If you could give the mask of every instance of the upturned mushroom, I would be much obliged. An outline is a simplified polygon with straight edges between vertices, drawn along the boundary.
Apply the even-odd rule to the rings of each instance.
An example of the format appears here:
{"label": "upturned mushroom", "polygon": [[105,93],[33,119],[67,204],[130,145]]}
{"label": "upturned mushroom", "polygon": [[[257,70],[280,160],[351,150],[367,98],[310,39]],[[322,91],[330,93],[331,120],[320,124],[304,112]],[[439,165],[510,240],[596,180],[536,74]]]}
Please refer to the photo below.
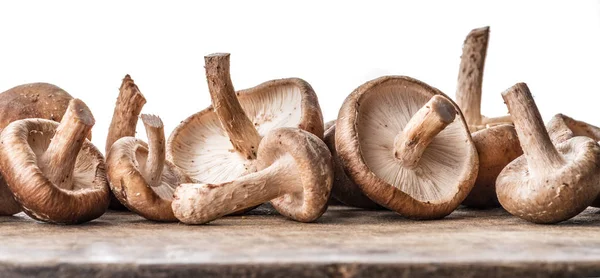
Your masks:
{"label": "upturned mushroom", "polygon": [[[111,123],[109,127],[105,148],[105,154],[108,155],[113,144],[119,139],[123,137],[135,137],[137,122],[142,109],[146,102],[145,98],[132,78],[128,75],[126,75],[123,80],[119,90],[119,94],[115,106]],[[111,196],[110,209],[123,210],[125,208],[115,197],[111,192]]]}
{"label": "upturned mushroom", "polygon": [[478,169],[478,157],[467,126],[457,106],[438,90],[412,78],[400,76],[387,76],[370,81],[362,85],[347,97],[340,111],[336,126],[336,149],[347,174],[371,200],[406,217],[416,219],[434,219],[443,217],[451,213],[464,199],[472,188]]}
{"label": "upturned mushroom", "polygon": [[578,214],[593,202],[600,191],[600,146],[593,139],[581,136],[572,138],[554,146],[545,128],[540,114],[527,85],[523,83],[518,83],[504,92],[502,94],[513,120],[524,154],[507,165],[497,178],[496,185],[499,202],[509,213],[531,222],[548,224],[560,222],[571,218]]}
{"label": "upturned mushroom", "polygon": [[106,179],[104,159],[100,151],[93,146],[86,138],[94,124],[94,119],[88,108],[81,100],[72,99],[60,123],[43,119],[28,119],[15,121],[6,127],[0,135],[0,170],[17,202],[30,217],[40,221],[63,224],[75,224],[92,220],[102,215],[107,208],[109,201],[109,187]]}
{"label": "upturned mushroom", "polygon": [[[0,131],[13,121],[29,118],[41,118],[56,121],[60,121],[65,111],[72,96],[60,88],[54,85],[45,83],[32,83],[18,86],[10,89],[0,94],[0,124]],[[0,176],[0,216],[7,216],[15,214],[22,210],[14,199],[4,179]]]}
{"label": "upturned mushroom", "polygon": [[324,141],[331,153],[334,172],[334,179],[331,194],[334,199],[346,205],[366,209],[382,209],[382,207],[368,198],[361,190],[345,173],[335,147],[335,122],[332,122],[326,130],[324,136]]}
{"label": "upturned mushroom", "polygon": [[[596,141],[600,141],[600,128],[585,122],[576,120],[565,115],[561,114],[557,114],[550,120],[546,126],[551,140],[555,145],[566,141],[577,136],[583,136],[588,137]],[[600,197],[599,195],[591,205],[595,207],[600,207]]]}
{"label": "upturned mushroom", "polygon": [[174,190],[181,183],[193,182],[170,162],[165,160],[165,140],[163,123],[160,118],[156,116],[143,114],[141,118],[145,127],[148,139],[148,144],[133,137],[122,137],[114,143],[107,156],[107,172],[112,192],[121,203],[130,210],[150,220],[159,221],[177,221],[171,208]]}
{"label": "upturned mushroom", "polygon": [[200,224],[207,223],[222,216],[270,201],[274,208],[287,218],[302,222],[312,222],[319,218],[326,210],[333,179],[333,171],[331,163],[331,156],[325,144],[316,136],[306,131],[295,128],[279,128],[269,132],[261,141],[257,151],[256,166],[259,171],[238,177],[234,180],[218,184],[183,184],[176,188],[172,207],[176,217],[185,224]]}
{"label": "upturned mushroom", "polygon": [[323,119],[316,95],[308,83],[300,79],[294,78],[269,81],[250,89],[235,92],[229,73],[230,54],[213,54],[205,57],[205,64],[207,80],[212,102],[212,106],[193,115],[186,119],[174,130],[169,138],[167,148],[167,157],[188,176],[198,183],[216,184],[234,180],[241,176],[255,172],[257,168],[256,152],[261,139],[268,131],[280,127],[294,127],[309,131],[319,138],[323,138]]}
{"label": "upturned mushroom", "polygon": [[458,78],[456,96],[457,104],[464,114],[464,117],[472,132],[472,138],[479,156],[479,171],[474,187],[463,203],[465,206],[481,208],[499,207],[495,189],[495,182],[498,175],[505,166],[523,153],[519,145],[517,136],[509,116],[494,118],[487,118],[481,114],[481,108],[483,73],[489,38],[489,26],[471,30],[464,42]]}

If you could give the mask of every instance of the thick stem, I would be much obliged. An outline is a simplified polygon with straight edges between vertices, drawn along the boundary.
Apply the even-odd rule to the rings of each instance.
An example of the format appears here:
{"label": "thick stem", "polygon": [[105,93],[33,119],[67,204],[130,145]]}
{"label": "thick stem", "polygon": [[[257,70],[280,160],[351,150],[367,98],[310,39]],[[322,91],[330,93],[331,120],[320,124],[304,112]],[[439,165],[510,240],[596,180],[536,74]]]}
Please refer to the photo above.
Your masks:
{"label": "thick stem", "polygon": [[411,118],[403,130],[395,137],[394,144],[394,154],[404,167],[411,169],[416,168],[423,153],[434,137],[448,125],[454,121],[457,112],[452,103],[447,99],[440,95],[435,95]]}
{"label": "thick stem", "polygon": [[552,143],[545,127],[541,116],[528,87],[525,83],[518,83],[501,94],[512,117],[514,124],[520,143],[529,166],[529,171],[533,173],[545,173],[561,167],[565,162]]}
{"label": "thick stem", "polygon": [[148,155],[144,171],[144,176],[150,186],[156,186],[160,185],[164,167],[166,154],[165,153],[165,141],[164,126],[162,121],[158,116],[143,114],[141,117],[144,124],[148,140]]}
{"label": "thick stem", "polygon": [[212,105],[235,150],[240,153],[247,159],[255,159],[258,146],[260,142],[261,138],[253,124],[247,116],[241,106],[238,100],[231,80],[229,71],[230,67],[230,54],[217,53],[205,56],[205,65],[207,80],[212,101]]}
{"label": "thick stem", "polygon": [[481,104],[482,86],[484,67],[488,43],[489,33],[489,27],[483,27],[471,31],[468,35],[464,42],[459,71],[456,95],[457,104],[462,111],[465,119],[468,125],[478,125],[482,124],[481,108]]}
{"label": "thick stem", "polygon": [[105,150],[107,155],[114,142],[121,138],[128,136],[134,137],[139,114],[141,113],[142,108],[146,102],[146,100],[128,74],[126,75],[122,82],[115,107],[106,142]]}
{"label": "thick stem", "polygon": [[286,194],[298,192],[304,189],[297,187],[299,176],[292,156],[283,156],[270,166],[260,171],[243,176],[234,181],[220,184],[183,184],[176,191],[173,209],[175,214],[182,222],[190,224],[199,224],[206,223],[225,215],[250,207],[256,206]]}
{"label": "thick stem", "polygon": [[38,165],[47,178],[58,187],[63,189],[72,190],[74,187],[72,180],[77,157],[80,150],[95,121],[91,112],[84,102],[78,99],[71,100],[67,109],[46,151],[40,157],[38,161]]}

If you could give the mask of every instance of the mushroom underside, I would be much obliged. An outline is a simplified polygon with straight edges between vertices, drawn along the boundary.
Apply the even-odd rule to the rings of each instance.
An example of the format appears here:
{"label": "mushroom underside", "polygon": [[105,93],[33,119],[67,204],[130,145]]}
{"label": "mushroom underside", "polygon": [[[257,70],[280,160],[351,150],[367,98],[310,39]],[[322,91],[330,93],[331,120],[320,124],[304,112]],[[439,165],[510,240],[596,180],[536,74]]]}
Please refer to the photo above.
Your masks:
{"label": "mushroom underside", "polygon": [[416,168],[411,170],[403,167],[394,155],[394,137],[401,132],[414,114],[429,101],[432,95],[416,87],[403,87],[401,93],[399,87],[389,84],[381,84],[375,88],[368,94],[363,94],[358,113],[356,127],[361,152],[365,163],[372,172],[381,179],[420,202],[441,203],[452,200],[459,190],[458,185],[469,167],[469,135],[463,124],[461,117],[457,118],[439,133],[435,137],[424,152]]}
{"label": "mushroom underside", "polygon": [[[256,168],[255,161],[242,156],[235,150],[215,113],[209,108],[190,117],[183,123],[178,132],[174,133],[170,139],[169,156],[172,162],[197,183],[220,183],[233,180],[237,177],[251,172]],[[280,127],[299,127],[302,120],[302,94],[300,88],[292,84],[288,84],[284,86],[275,86],[263,91],[255,92],[251,95],[239,94],[238,99],[247,116],[252,122],[260,135],[264,136],[268,131]]]}
{"label": "mushroom underside", "polygon": [[[182,176],[174,171],[174,167],[171,163],[166,162],[163,168],[161,179],[160,183],[154,186],[147,186],[151,189],[162,199],[170,201],[173,199],[173,194],[176,188],[181,181],[180,178]],[[142,175],[147,184],[150,179],[149,174],[144,170],[148,168],[147,167],[148,150],[146,146],[138,145],[135,149],[135,157],[134,166]]]}

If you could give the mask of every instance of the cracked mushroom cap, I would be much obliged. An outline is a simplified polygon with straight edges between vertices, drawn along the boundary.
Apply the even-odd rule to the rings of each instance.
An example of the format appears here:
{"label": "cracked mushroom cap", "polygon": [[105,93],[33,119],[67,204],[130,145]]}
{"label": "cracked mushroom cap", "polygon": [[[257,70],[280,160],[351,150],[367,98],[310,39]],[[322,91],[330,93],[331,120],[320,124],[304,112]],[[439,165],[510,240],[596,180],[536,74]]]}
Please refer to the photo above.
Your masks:
{"label": "cracked mushroom cap", "polygon": [[175,188],[182,183],[188,183],[192,181],[187,177],[169,161],[164,160],[165,155],[164,150],[164,133],[162,121],[158,117],[144,114],[142,119],[146,127],[150,144],[157,144],[152,150],[147,143],[133,137],[122,137],[114,143],[107,157],[107,173],[112,191],[118,200],[130,210],[148,219],[156,221],[177,221],[171,208]]}
{"label": "cracked mushroom cap", "polygon": [[[4,128],[13,121],[29,118],[41,118],[56,121],[60,121],[65,111],[72,96],[60,88],[54,85],[45,83],[32,83],[14,87],[0,94],[0,109],[3,111],[0,114],[0,130]],[[21,211],[21,209],[8,188],[4,179],[0,176],[0,215],[12,215]]]}
{"label": "cracked mushroom cap", "polygon": [[[472,188],[478,169],[478,157],[467,126],[458,108],[438,90],[412,78],[400,76],[387,76],[370,81],[362,85],[347,97],[340,111],[336,126],[336,147],[346,172],[370,199],[409,218],[424,219],[440,218],[452,212],[464,199]],[[456,115],[431,141],[414,167],[405,167],[395,154],[395,137],[401,134],[413,116],[422,110],[431,108],[423,106],[437,95],[443,96],[451,104]]]}
{"label": "cracked mushroom cap", "polygon": [[29,216],[41,221],[64,224],[74,224],[89,221],[102,215],[107,208],[109,200],[109,189],[106,179],[104,159],[100,151],[85,138],[94,123],[93,115],[81,100],[73,99],[70,104],[60,124],[51,120],[39,119],[28,119],[15,121],[6,127],[0,135],[0,168],[15,199]]}
{"label": "cracked mushroom cap", "polygon": [[[173,132],[169,138],[168,143],[167,157],[188,176],[198,182],[207,183],[218,183],[232,180],[240,176],[253,171],[255,162],[236,152],[227,134],[212,107],[206,109],[191,116],[182,122]],[[264,136],[268,131],[281,127],[294,127],[306,130],[322,138],[323,134],[323,119],[316,95],[308,83],[298,78],[291,78],[269,81],[250,89],[243,90],[236,93],[240,104],[247,116],[254,125],[260,136]]]}

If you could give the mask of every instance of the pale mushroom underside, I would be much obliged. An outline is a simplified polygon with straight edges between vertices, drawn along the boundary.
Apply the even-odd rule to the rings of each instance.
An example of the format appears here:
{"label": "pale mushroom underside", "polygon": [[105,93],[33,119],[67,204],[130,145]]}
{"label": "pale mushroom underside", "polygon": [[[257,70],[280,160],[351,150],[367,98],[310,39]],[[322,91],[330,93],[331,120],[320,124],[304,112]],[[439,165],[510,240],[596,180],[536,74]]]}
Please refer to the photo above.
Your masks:
{"label": "pale mushroom underside", "polygon": [[[180,181],[178,177],[167,164],[165,164],[162,171],[161,180],[160,184],[153,186],[149,186],[161,199],[168,200],[172,200],[175,188],[179,185]],[[147,176],[147,172],[142,169],[146,169],[147,160],[148,156],[148,149],[144,146],[138,144],[135,148],[135,155],[134,166],[142,175],[147,184],[150,178]]]}
{"label": "pale mushroom underside", "polygon": [[[220,183],[232,180],[251,171],[254,167],[253,162],[235,151],[225,131],[222,127],[215,113],[209,112],[198,117],[197,114],[189,118],[185,125],[178,130],[176,137],[170,139],[170,155],[172,162],[183,170],[190,178],[202,183]],[[240,95],[239,100],[242,107],[260,135],[264,136],[270,130],[281,127],[299,127],[302,117],[302,94],[299,87],[292,85],[274,87],[261,92],[256,92],[251,95]]]}
{"label": "pale mushroom underside", "polygon": [[412,170],[403,167],[394,155],[394,137],[401,132],[410,119],[429,99],[426,95],[416,92],[409,92],[410,88],[404,88],[402,94],[393,86],[380,86],[372,93],[361,102],[357,119],[357,133],[363,158],[369,169],[382,180],[402,191],[418,201],[435,203],[442,202],[452,199],[459,189],[459,180],[463,175],[465,167],[469,167],[469,153],[468,134],[463,125],[461,117],[458,117],[435,137],[423,154],[416,169]]}
{"label": "pale mushroom underside", "polygon": [[[77,157],[73,173],[72,184],[69,185],[73,188],[61,188],[64,190],[77,191],[95,188],[99,186],[96,182],[96,173],[99,162],[90,157],[89,150],[84,147],[79,153]],[[29,146],[38,160],[41,157],[47,149],[56,130],[52,130],[44,128],[44,130],[30,130],[27,139]]]}

